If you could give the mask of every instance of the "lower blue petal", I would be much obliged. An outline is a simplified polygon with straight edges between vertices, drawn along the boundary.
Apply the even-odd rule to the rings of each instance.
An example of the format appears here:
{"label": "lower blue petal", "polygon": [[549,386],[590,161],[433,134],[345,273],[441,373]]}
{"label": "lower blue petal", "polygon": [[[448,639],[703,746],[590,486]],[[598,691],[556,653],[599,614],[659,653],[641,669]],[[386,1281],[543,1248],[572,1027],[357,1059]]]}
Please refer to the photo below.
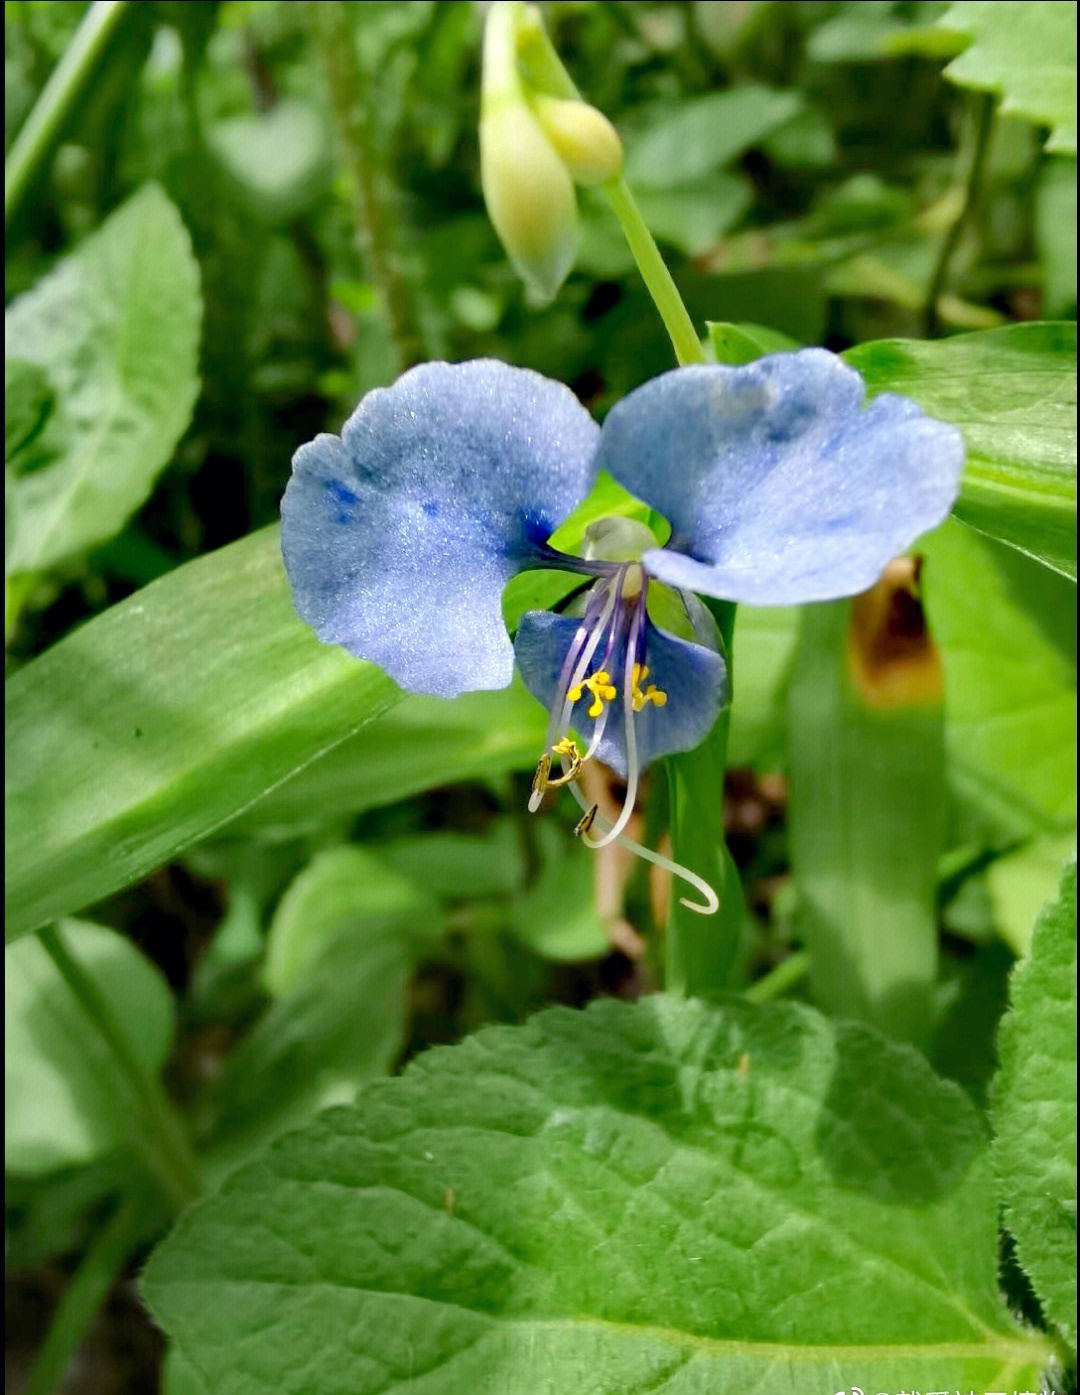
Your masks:
{"label": "lower blue petal", "polygon": [[[660,630],[649,621],[645,629],[644,653],[636,657],[650,669],[644,687],[654,684],[668,696],[663,708],[648,704],[634,716],[639,766],[643,768],[661,756],[695,748],[705,739],[729,698],[726,665],[719,653]],[[521,675],[529,691],[550,710],[566,654],[580,622],[576,619],[545,612],[529,612],[522,617],[515,643],[515,654]],[[596,756],[625,779],[627,772],[623,686],[626,657],[626,632],[605,664],[618,695],[609,705],[609,717]],[[587,693],[575,708],[571,725],[587,742],[594,724],[586,714],[590,698]],[[590,673],[600,666],[599,656],[590,666]]]}
{"label": "lower blue petal", "polygon": [[858,373],[826,350],[811,350],[774,355],[740,367],[705,365],[674,370],[642,386],[613,408],[604,423],[596,464],[669,519],[673,533],[667,548],[648,553],[643,560],[650,574],[676,587],[734,601],[764,605],[823,600],[856,593],[872,586],[889,560],[946,517],[957,494],[964,455],[963,439],[955,428],[926,417],[913,401],[883,393],[864,408],[864,382]]}
{"label": "lower blue petal", "polygon": [[377,664],[407,690],[448,697],[466,691],[507,686],[513,673],[513,650],[502,619],[501,594],[510,577],[539,559],[548,536],[586,493],[599,428],[568,388],[531,371],[481,359],[458,365],[431,362],[410,370],[391,387],[368,393],[337,437],[323,434],[298,449],[282,506],[282,550],[297,612],[323,639]]}

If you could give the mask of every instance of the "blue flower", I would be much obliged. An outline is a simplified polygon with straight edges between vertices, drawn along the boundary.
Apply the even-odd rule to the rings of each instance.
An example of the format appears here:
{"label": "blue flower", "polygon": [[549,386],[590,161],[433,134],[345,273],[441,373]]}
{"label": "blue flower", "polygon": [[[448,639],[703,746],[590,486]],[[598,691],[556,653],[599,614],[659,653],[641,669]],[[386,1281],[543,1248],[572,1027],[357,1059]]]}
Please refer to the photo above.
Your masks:
{"label": "blue flower", "polygon": [[[888,561],[945,518],[956,495],[963,461],[963,440],[954,428],[928,418],[909,400],[883,393],[866,406],[861,375],[826,350],[810,349],[735,367],[708,365],[676,369],[640,387],[612,409],[601,430],[565,385],[495,361],[422,365],[363,399],[338,436],[322,435],[298,449],[282,506],[282,547],[296,609],[321,637],[381,666],[406,690],[448,696],[510,683],[515,657],[525,683],[552,714],[531,803],[536,808],[547,786],[573,782],[584,760],[600,757],[627,779],[627,799],[619,816],[594,847],[621,835],[634,804],[638,774],[652,759],[699,745],[728,699],[727,669],[713,620],[694,593],[754,605],[791,604],[853,595],[872,585]],[[569,556],[551,548],[550,535],[586,494],[600,469],[666,518],[672,530],[665,547],[642,525],[605,523],[591,529],[585,557]],[[579,574],[584,584],[562,613],[532,612],[523,616],[512,646],[502,620],[504,585],[520,571],[550,567]]]}

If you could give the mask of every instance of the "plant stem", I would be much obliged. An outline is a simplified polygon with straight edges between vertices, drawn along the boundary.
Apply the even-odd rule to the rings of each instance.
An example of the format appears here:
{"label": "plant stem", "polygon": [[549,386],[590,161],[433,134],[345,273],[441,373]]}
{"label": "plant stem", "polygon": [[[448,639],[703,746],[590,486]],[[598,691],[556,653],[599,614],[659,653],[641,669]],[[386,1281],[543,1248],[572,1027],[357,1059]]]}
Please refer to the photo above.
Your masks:
{"label": "plant stem", "polygon": [[[665,935],[665,990],[682,996],[707,996],[732,987],[732,975],[740,946],[745,908],[740,880],[723,835],[723,790],[731,708],[723,709],[707,739],[695,750],[666,758],[669,783],[670,827],[673,859],[709,881],[721,902],[715,916],[700,915],[674,901],[671,908]],[[730,671],[735,606],[715,601],[709,605],[717,622]]]}
{"label": "plant stem", "polygon": [[642,277],[671,339],[678,364],[683,365],[706,362],[699,338],[673,279],[641,214],[624,177],[620,176],[601,185],[621,226]]}
{"label": "plant stem", "polygon": [[808,951],[800,950],[791,954],[779,964],[748,987],[743,995],[747,1000],[757,1003],[763,1003],[781,996],[790,988],[807,976],[811,963]]}
{"label": "plant stem", "polygon": [[399,370],[413,366],[423,358],[423,348],[413,323],[409,290],[395,268],[386,214],[375,187],[375,161],[371,143],[370,116],[363,99],[366,86],[356,56],[352,21],[343,0],[312,0],[307,9],[311,28],[327,79],[343,157],[356,194],[356,230],[359,249],[381,307],[397,353]]}
{"label": "plant stem", "polygon": [[155,1177],[178,1211],[199,1195],[201,1189],[196,1166],[184,1129],[167,1098],[159,1081],[145,1071],[132,1050],[128,1039],[115,1020],[111,1007],[92,978],[68,949],[57,927],[49,924],[38,931],[41,942],[70,989],[93,1023],[112,1055],[129,1088],[138,1132],[138,1141]]}
{"label": "plant stem", "polygon": [[980,94],[975,100],[975,129],[970,160],[964,182],[964,200],[959,213],[943,239],[929,289],[924,316],[925,332],[928,338],[934,336],[939,330],[938,306],[946,285],[950,263],[978,200],[995,109],[995,100],[992,94]]}
{"label": "plant stem", "polygon": [[[625,178],[620,176],[604,182],[601,186],[619,222],[646,286],[670,336],[678,363],[682,365],[706,362],[700,340],[672,277],[640,212]],[[527,78],[540,88],[567,99],[584,100],[559,57],[536,12],[520,5],[517,21],[517,54]]]}
{"label": "plant stem", "polygon": [[97,0],[90,7],[66,50],[52,73],[27,119],[14,140],[5,163],[5,223],[7,227],[44,161],[55,145],[117,28],[131,7],[127,0]]}
{"label": "plant stem", "polygon": [[103,1302],[118,1272],[139,1238],[139,1209],[132,1199],[121,1202],[105,1226],[96,1234],[77,1271],[61,1298],[25,1388],[25,1395],[54,1395],[91,1320]]}

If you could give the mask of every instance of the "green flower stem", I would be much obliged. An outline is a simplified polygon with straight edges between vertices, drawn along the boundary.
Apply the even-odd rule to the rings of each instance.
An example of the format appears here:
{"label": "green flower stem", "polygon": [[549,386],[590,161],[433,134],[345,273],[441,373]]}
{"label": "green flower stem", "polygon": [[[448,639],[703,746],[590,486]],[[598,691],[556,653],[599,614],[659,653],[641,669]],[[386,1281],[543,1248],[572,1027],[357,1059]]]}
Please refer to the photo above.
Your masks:
{"label": "green flower stem", "polygon": [[25,1395],[54,1395],[91,1320],[102,1304],[118,1272],[141,1237],[139,1207],[130,1199],[121,1203],[105,1226],[96,1234],[78,1269],[60,1301],[25,1388]]}
{"label": "green flower stem", "polygon": [[371,143],[370,114],[363,101],[367,87],[357,60],[350,8],[340,0],[312,0],[307,10],[311,32],[325,72],[343,156],[356,196],[356,235],[363,262],[381,306],[402,370],[419,363],[425,355],[414,323],[409,289],[395,267],[386,210],[378,195],[375,176],[376,162]]}
{"label": "green flower stem", "polygon": [[97,0],[90,7],[67,49],[49,78],[30,114],[14,140],[5,163],[5,224],[6,228],[48,155],[54,147],[118,27],[131,7],[127,0]]}
{"label": "green flower stem", "polygon": [[[740,881],[723,836],[723,792],[729,717],[724,711],[706,741],[695,751],[669,758],[670,828],[674,859],[711,883],[721,901],[715,916],[702,915],[678,903],[679,883],[673,885],[674,902],[666,931],[665,986],[670,993],[701,996],[729,987],[741,940],[744,906]],[[639,271],[668,332],[680,366],[706,362],[702,345],[680,294],[623,176],[619,176],[600,185],[622,228]],[[553,46],[534,7],[516,5],[517,57],[528,82],[537,89],[563,98],[581,100],[581,96]],[[715,611],[730,663],[735,606],[718,602]]]}
{"label": "green flower stem", "polygon": [[[691,751],[666,758],[669,783],[670,827],[673,859],[709,881],[721,901],[716,915],[702,915],[674,901],[668,921],[665,943],[665,987],[668,992],[685,996],[708,996],[734,987],[732,980],[742,936],[745,909],[739,875],[725,842],[723,823],[723,789],[731,708],[724,709],[703,745]],[[713,601],[710,606],[718,624],[730,670],[735,605]],[[676,899],[680,893],[677,882],[672,888]]]}
{"label": "green flower stem", "polygon": [[667,330],[680,365],[706,362],[700,340],[672,277],[644,221],[625,179],[620,176],[601,186],[621,226],[641,275]]}
{"label": "green flower stem", "polygon": [[747,1000],[757,1003],[772,1001],[784,995],[791,987],[800,982],[808,975],[811,965],[810,955],[806,950],[800,950],[791,954],[778,965],[748,987],[743,995]]}
{"label": "green flower stem", "polygon": [[54,924],[39,929],[40,940],[70,989],[88,1015],[106,1044],[129,1087],[139,1143],[154,1175],[178,1211],[197,1197],[201,1190],[197,1169],[183,1126],[169,1102],[159,1081],[144,1070],[132,1051],[127,1038],[116,1022],[109,1004],[90,975],[69,951]]}
{"label": "green flower stem", "polygon": [[[700,340],[672,277],[638,208],[625,178],[619,176],[600,185],[620,223],[635,261],[672,341],[678,363],[682,365],[706,362]],[[515,9],[518,60],[527,79],[534,87],[565,99],[584,100],[555,50],[536,10],[532,6],[517,5]]]}

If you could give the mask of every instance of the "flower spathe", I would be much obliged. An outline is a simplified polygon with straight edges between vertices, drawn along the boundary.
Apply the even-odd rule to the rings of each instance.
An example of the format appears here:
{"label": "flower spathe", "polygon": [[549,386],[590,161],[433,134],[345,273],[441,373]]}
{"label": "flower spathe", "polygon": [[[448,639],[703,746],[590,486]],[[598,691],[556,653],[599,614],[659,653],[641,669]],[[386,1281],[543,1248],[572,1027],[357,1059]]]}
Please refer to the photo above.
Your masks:
{"label": "flower spathe", "polygon": [[[699,745],[728,699],[727,673],[712,618],[692,593],[748,604],[791,604],[856,594],[871,585],[892,558],[945,518],[957,493],[964,454],[959,431],[925,416],[914,402],[886,393],[866,405],[861,375],[826,350],[807,349],[736,367],[704,365],[673,370],[643,385],[613,408],[601,429],[566,387],[529,370],[490,361],[424,364],[365,396],[338,436],[322,435],[298,449],[282,506],[282,547],[296,609],[322,639],[378,664],[407,690],[445,696],[509,684],[515,656],[525,683],[552,713],[532,805],[550,784],[572,783],[584,759],[600,757],[627,778],[627,801],[615,824],[593,845],[619,837],[633,806],[638,774],[652,759]],[[594,556],[570,557],[551,548],[550,535],[586,494],[600,469],[668,519],[672,535],[663,548],[646,532],[630,549],[599,545]],[[524,615],[512,648],[502,620],[501,591],[515,573],[544,566],[575,572],[587,579],[576,613]],[[657,621],[649,592],[658,582],[674,588],[681,634]],[[562,776],[550,775],[552,758],[561,761]]]}

